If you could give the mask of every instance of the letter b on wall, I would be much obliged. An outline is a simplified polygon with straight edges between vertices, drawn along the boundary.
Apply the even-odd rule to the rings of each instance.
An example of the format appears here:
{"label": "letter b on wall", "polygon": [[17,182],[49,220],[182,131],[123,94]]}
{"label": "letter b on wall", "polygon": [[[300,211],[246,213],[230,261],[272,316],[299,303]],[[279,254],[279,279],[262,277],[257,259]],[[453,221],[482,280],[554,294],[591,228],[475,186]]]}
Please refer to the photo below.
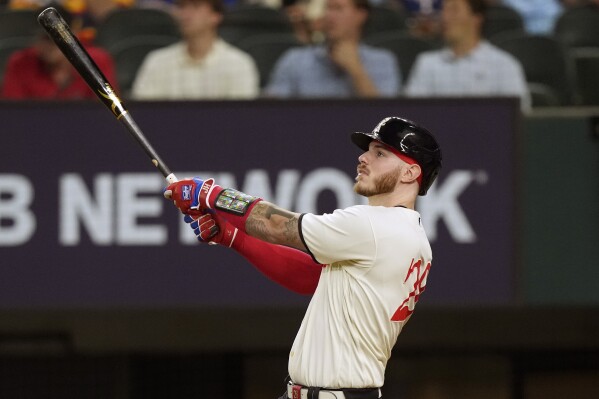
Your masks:
{"label": "letter b on wall", "polygon": [[15,246],[24,244],[29,240],[35,231],[36,227],[36,220],[34,215],[30,208],[34,195],[33,185],[25,176],[16,174],[0,174],[0,246]]}

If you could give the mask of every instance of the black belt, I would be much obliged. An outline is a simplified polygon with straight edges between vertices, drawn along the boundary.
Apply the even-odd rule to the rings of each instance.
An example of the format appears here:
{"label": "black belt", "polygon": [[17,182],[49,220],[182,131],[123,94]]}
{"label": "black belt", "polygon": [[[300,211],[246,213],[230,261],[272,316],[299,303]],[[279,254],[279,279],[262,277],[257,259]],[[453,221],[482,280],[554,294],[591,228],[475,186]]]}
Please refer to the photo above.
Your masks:
{"label": "black belt", "polygon": [[289,382],[287,389],[287,395],[289,399],[377,399],[381,398],[381,392],[380,388],[347,388],[331,389],[316,387],[308,387],[295,384]]}

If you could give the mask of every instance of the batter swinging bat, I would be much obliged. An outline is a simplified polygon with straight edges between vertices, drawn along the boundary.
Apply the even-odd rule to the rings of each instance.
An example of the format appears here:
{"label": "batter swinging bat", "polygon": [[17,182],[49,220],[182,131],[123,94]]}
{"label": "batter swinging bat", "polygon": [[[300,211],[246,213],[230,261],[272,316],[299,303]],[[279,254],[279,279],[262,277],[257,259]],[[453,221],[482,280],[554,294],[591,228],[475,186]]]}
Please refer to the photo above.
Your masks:
{"label": "batter swinging bat", "polygon": [[152,162],[164,176],[169,184],[177,181],[176,177],[161,159],[144,135],[113,90],[108,81],[72,32],[67,24],[55,8],[49,7],[41,12],[37,18],[39,23],[46,31],[54,42],[98,97],[125,127],[150,158]]}

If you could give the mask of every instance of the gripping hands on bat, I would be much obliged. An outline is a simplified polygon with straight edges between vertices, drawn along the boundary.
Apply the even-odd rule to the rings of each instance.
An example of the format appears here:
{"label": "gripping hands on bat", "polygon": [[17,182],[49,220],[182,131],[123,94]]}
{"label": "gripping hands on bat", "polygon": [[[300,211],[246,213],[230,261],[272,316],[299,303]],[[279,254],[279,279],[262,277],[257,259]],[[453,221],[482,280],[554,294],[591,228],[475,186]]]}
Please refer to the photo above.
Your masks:
{"label": "gripping hands on bat", "polygon": [[260,198],[251,196],[234,189],[229,188],[225,189],[215,183],[214,179],[210,178],[205,180],[195,177],[176,182],[167,186],[164,191],[164,197],[173,200],[175,205],[182,213],[187,214],[197,211],[210,210],[222,211],[235,216],[246,216],[254,205],[262,199]]}
{"label": "gripping hands on bat", "polygon": [[233,189],[225,189],[215,184],[214,179],[190,178],[169,185],[164,191],[165,198],[170,199],[185,214],[184,221],[189,223],[199,241],[218,244],[233,248],[265,275],[282,286],[301,294],[313,294],[319,281],[321,265],[315,263],[311,256],[306,253],[288,246],[271,244],[246,233],[245,223],[255,205],[263,199],[253,197]]}
{"label": "gripping hands on bat", "polygon": [[261,198],[251,196],[230,188],[225,189],[215,183],[214,179],[210,178],[205,180],[196,177],[185,179],[169,185],[164,189],[164,197],[172,200],[177,208],[187,216],[183,219],[189,224],[200,241],[211,241],[230,246],[234,238],[233,229],[240,228],[245,231],[245,221],[254,205],[259,202]]}

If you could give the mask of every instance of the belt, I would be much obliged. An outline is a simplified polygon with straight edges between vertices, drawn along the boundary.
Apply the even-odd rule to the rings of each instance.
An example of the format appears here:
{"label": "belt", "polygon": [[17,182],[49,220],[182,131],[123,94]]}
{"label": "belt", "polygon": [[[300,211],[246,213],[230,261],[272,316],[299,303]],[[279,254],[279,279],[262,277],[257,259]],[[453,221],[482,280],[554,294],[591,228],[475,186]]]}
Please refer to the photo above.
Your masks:
{"label": "belt", "polygon": [[329,389],[313,387],[307,387],[290,383],[287,386],[287,395],[289,399],[377,399],[382,397],[380,388],[350,389]]}

